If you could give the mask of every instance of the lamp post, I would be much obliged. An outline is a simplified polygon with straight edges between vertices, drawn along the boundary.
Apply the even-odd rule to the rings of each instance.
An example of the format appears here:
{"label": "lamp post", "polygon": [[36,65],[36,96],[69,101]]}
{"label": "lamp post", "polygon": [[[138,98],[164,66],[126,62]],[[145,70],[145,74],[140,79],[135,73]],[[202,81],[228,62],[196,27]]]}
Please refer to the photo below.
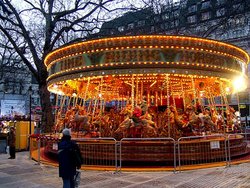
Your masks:
{"label": "lamp post", "polygon": [[32,100],[31,102],[32,98],[33,91],[32,90],[32,86],[30,86],[28,90],[29,98],[29,115],[30,113],[29,120],[29,135],[31,135],[31,120],[32,106]]}

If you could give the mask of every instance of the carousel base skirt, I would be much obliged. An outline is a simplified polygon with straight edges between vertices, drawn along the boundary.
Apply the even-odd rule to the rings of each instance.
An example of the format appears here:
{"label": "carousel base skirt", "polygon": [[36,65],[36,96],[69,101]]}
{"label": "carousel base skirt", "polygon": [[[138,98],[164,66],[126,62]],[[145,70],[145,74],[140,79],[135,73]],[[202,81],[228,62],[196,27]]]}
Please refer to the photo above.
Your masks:
{"label": "carousel base skirt", "polygon": [[[104,170],[116,170],[120,168],[123,170],[134,170],[138,169],[147,171],[162,170],[172,170],[179,169],[184,170],[222,166],[229,164],[235,164],[250,161],[250,148],[243,135],[233,135],[228,139],[221,137],[213,136],[201,138],[195,138],[176,141],[170,140],[166,140],[159,138],[155,140],[138,139],[134,140],[132,139],[134,138],[117,141],[111,139],[107,140],[100,138],[95,139],[93,138],[73,138],[71,139],[76,140],[80,147],[82,155],[84,160],[83,169]],[[41,160],[53,164],[57,164],[57,151],[53,149],[53,143],[48,141],[46,146],[41,148]]]}

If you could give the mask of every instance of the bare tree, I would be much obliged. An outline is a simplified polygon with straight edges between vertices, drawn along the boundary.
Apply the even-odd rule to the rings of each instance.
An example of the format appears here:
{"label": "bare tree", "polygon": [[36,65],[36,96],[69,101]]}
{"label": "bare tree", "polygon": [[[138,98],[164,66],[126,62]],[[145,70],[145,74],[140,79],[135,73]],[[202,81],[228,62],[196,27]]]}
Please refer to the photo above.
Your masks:
{"label": "bare tree", "polygon": [[[9,42],[9,46],[15,50],[21,60],[29,69],[36,79],[39,85],[39,92],[41,100],[41,105],[43,114],[42,125],[43,131],[50,131],[53,124],[53,119],[50,98],[50,94],[47,88],[46,81],[48,74],[46,67],[43,62],[48,53],[59,46],[86,39],[87,36],[97,31],[101,23],[106,20],[113,18],[117,15],[129,9],[123,7],[135,7],[129,5],[123,0],[74,0],[70,1],[66,0],[23,0],[21,4],[17,3],[13,0],[0,0],[0,6],[3,7],[0,16],[0,31],[5,35]],[[23,52],[24,48],[26,53]]]}

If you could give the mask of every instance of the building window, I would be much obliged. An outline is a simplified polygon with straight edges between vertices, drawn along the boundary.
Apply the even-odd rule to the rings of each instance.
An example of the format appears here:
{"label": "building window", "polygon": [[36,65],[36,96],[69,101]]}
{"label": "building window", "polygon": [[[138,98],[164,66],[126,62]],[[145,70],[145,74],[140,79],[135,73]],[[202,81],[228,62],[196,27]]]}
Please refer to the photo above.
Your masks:
{"label": "building window", "polygon": [[226,15],[225,14],[225,8],[220,8],[222,9],[218,9],[216,12],[216,16],[218,17]]}
{"label": "building window", "polygon": [[128,23],[128,29],[133,29],[134,27],[134,23],[130,23],[129,25]]}
{"label": "building window", "polygon": [[124,26],[119,26],[118,29],[119,32],[123,32],[125,28]]}
{"label": "building window", "polygon": [[196,21],[196,15],[191,16],[187,17],[187,22],[190,23],[195,23]]}
{"label": "building window", "polygon": [[202,21],[210,19],[210,12],[205,12],[201,14],[201,19]]}
{"label": "building window", "polygon": [[144,26],[145,24],[145,20],[142,20],[138,21],[138,26]]}
{"label": "building window", "polygon": [[188,13],[192,13],[196,11],[197,11],[197,6],[195,5],[191,5],[193,6],[188,7]]}
{"label": "building window", "polygon": [[217,0],[216,3],[217,5],[221,5],[225,3],[225,0]]}
{"label": "building window", "polygon": [[202,2],[201,9],[205,9],[210,7],[210,1],[205,1],[207,2]]}

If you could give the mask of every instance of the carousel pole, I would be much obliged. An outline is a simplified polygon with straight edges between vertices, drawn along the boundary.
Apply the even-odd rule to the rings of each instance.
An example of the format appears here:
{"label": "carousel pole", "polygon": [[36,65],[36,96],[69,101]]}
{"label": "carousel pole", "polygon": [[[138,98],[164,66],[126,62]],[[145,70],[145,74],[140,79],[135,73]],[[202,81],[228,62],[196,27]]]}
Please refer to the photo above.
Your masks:
{"label": "carousel pole", "polygon": [[75,99],[75,103],[74,105],[75,107],[78,103],[78,100],[79,96],[78,94]]}
{"label": "carousel pole", "polygon": [[183,79],[181,79],[181,84],[182,96],[183,100],[184,112],[186,107],[185,100],[185,96],[183,84]]}
{"label": "carousel pole", "polygon": [[58,119],[57,115],[58,109],[57,111],[58,101],[58,95],[57,93],[55,99],[56,97],[55,101],[56,99],[55,110],[55,124],[57,124],[57,117]]}
{"label": "carousel pole", "polygon": [[223,118],[223,122],[224,126],[223,127],[223,132],[225,135],[226,131],[226,125],[224,123],[224,114],[223,104],[224,92],[222,85],[221,79],[219,82],[220,87],[221,101],[221,113],[223,114],[221,114]]}
{"label": "carousel pole", "polygon": [[209,91],[211,98],[210,96],[211,100],[212,104],[211,102],[212,106],[216,112],[217,113],[216,105],[213,94],[212,93],[209,87]]}
{"label": "carousel pole", "polygon": [[[106,101],[104,97],[101,98],[103,98],[101,111],[102,111],[102,114],[105,110],[105,105]],[[107,85],[104,90],[104,93],[106,93],[107,87]]]}
{"label": "carousel pole", "polygon": [[99,113],[101,116],[102,112],[102,97],[103,83],[103,77],[101,77],[101,84],[98,96],[100,97],[100,101],[99,99],[100,103],[99,107],[100,105],[100,107],[99,111],[100,109]]}
{"label": "carousel pole", "polygon": [[71,101],[72,99],[72,97],[70,96],[68,101],[68,105],[67,110],[69,110]]}
{"label": "carousel pole", "polygon": [[171,92],[173,103],[174,108],[176,109],[176,105],[173,91],[172,85],[170,85]]}
{"label": "carousel pole", "polygon": [[239,92],[237,90],[236,94],[237,100],[238,109],[240,117],[241,117],[240,108],[240,103],[239,96]]}
{"label": "carousel pole", "polygon": [[140,99],[142,102],[143,98],[143,79],[141,82],[141,89],[140,93],[141,93]]}
{"label": "carousel pole", "polygon": [[147,93],[147,105],[150,106],[150,92],[148,88]]}
{"label": "carousel pole", "polygon": [[103,77],[101,77],[101,81],[98,86],[97,92],[97,96],[96,96],[93,109],[92,116],[93,118],[94,116],[96,107],[98,100],[98,98],[100,90],[101,84],[102,86]]}
{"label": "carousel pole", "polygon": [[123,104],[124,100],[123,97],[124,97],[122,93],[121,95],[121,112],[123,109]]}
{"label": "carousel pole", "polygon": [[75,104],[75,97],[71,97],[74,99],[72,99],[73,103],[72,105],[74,108]]}
{"label": "carousel pole", "polygon": [[83,102],[83,98],[79,97],[80,98],[79,102],[79,106],[82,106]]}
{"label": "carousel pole", "polygon": [[118,92],[117,99],[118,99],[117,102],[117,110],[119,111],[120,104],[118,103],[120,103],[119,98],[119,94]]}
{"label": "carousel pole", "polygon": [[206,91],[207,93],[208,98],[207,96],[208,102],[210,109],[211,111],[212,105],[210,95],[208,91]]}
{"label": "carousel pole", "polygon": [[163,98],[163,94],[161,89],[160,94],[160,104],[162,107],[163,104],[163,100],[162,102]]}
{"label": "carousel pole", "polygon": [[168,119],[168,137],[170,137],[170,105],[169,107],[170,103],[170,93],[169,88],[170,90],[169,83],[169,75],[167,74],[165,78],[166,79],[167,89],[167,105]]}
{"label": "carousel pole", "polygon": [[88,90],[90,83],[90,77],[88,77],[88,80],[85,92],[83,100],[83,106],[85,106],[86,99],[88,91]]}
{"label": "carousel pole", "polygon": [[90,112],[92,103],[93,100],[91,99],[88,106],[87,113],[88,114]]}
{"label": "carousel pole", "polygon": [[194,79],[192,75],[191,76],[192,88],[193,90],[194,100],[195,112],[197,109],[196,96],[196,92],[195,88]]}
{"label": "carousel pole", "polygon": [[104,98],[103,102],[101,111],[102,111],[103,114],[105,110],[105,105],[106,101]]}
{"label": "carousel pole", "polygon": [[134,99],[134,74],[132,74],[132,83],[131,96],[131,101],[132,99],[131,103],[132,107],[132,111],[134,111],[134,104],[135,106]]}
{"label": "carousel pole", "polygon": [[138,81],[139,83],[138,78],[138,74],[136,77],[136,90],[135,95],[136,93],[135,102],[136,107],[138,104],[138,95],[139,97],[138,92],[139,90],[138,85]]}
{"label": "carousel pole", "polygon": [[204,106],[202,102],[201,95],[199,93],[198,98],[198,100],[200,104],[202,112],[206,111],[205,110]]}
{"label": "carousel pole", "polygon": [[64,105],[66,99],[66,95],[64,95],[62,99],[62,103],[60,104],[61,106],[60,105],[60,110],[62,113],[62,109]]}
{"label": "carousel pole", "polygon": [[[61,111],[61,106],[63,99],[64,96],[61,96],[60,94],[60,109]],[[58,99],[58,96],[57,97]]]}
{"label": "carousel pole", "polygon": [[158,91],[155,91],[155,105],[157,108],[158,104]]}

